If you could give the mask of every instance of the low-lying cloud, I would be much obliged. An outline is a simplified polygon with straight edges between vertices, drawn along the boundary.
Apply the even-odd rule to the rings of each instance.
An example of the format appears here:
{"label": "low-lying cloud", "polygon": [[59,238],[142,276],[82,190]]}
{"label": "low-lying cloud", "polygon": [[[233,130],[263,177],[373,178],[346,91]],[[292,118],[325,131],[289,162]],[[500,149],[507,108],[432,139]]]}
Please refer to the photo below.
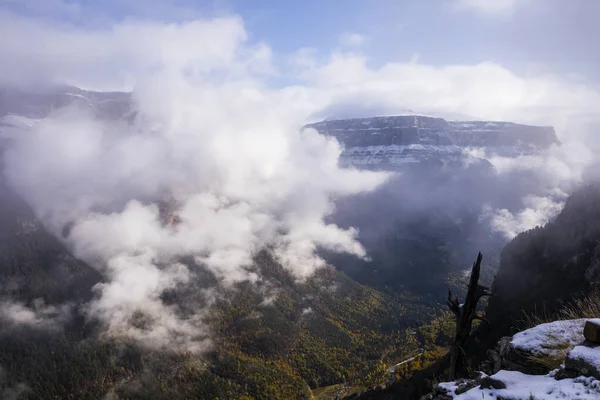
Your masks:
{"label": "low-lying cloud", "polygon": [[492,210],[488,208],[484,208],[484,212],[482,216],[482,220],[489,219],[492,229],[503,234],[509,241],[520,233],[533,228],[544,225],[553,219],[563,208],[565,202],[556,201],[550,197],[527,196],[524,200],[524,208],[514,213],[506,209],[502,209]]}
{"label": "low-lying cloud", "polygon": [[31,306],[27,307],[24,303],[15,302],[9,299],[0,300],[0,318],[3,322],[4,327],[8,328],[17,327],[22,327],[47,330],[60,330],[64,323],[68,321],[72,314],[72,306],[68,304],[64,304],[59,306],[46,305],[42,299],[36,299]]}
{"label": "low-lying cloud", "polygon": [[[110,121],[97,119],[91,111],[79,106],[58,110],[15,137],[13,145],[7,153],[5,173],[15,189],[30,203],[47,228],[66,242],[76,256],[100,270],[107,281],[96,286],[97,298],[84,308],[89,314],[106,322],[111,333],[126,333],[150,344],[187,345],[192,351],[203,347],[206,334],[202,311],[182,317],[175,305],[163,303],[162,293],[189,284],[196,271],[180,259],[192,257],[195,264],[209,269],[223,285],[260,279],[252,269],[254,254],[267,247],[292,275],[303,280],[325,264],[315,251],[319,248],[366,257],[365,251],[356,239],[357,232],[324,222],[324,218],[332,213],[334,197],[371,190],[385,180],[385,174],[340,169],[336,163],[341,150],[339,143],[312,130],[301,130],[308,110],[285,90],[268,90],[248,76],[214,80],[211,75],[231,72],[216,62],[213,67],[188,74],[189,64],[175,61],[154,72],[151,80],[141,81],[133,92],[133,119]],[[232,44],[231,67],[237,69],[236,48]]]}

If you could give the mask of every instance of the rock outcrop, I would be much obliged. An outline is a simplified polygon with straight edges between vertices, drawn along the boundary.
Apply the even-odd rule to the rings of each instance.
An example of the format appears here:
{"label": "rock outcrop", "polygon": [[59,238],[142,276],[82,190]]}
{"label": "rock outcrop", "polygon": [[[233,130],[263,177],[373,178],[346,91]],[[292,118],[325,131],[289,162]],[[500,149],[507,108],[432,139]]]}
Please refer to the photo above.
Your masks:
{"label": "rock outcrop", "polygon": [[586,342],[581,345],[574,347],[568,354],[565,360],[565,370],[567,375],[578,376],[586,376],[593,377],[600,380],[600,345]]}
{"label": "rock outcrop", "polygon": [[[475,399],[486,398],[519,399],[600,399],[600,345],[584,340],[583,330],[586,323],[590,320],[578,319],[545,323],[512,336],[501,339],[495,350],[490,352],[491,358],[487,366],[493,366],[489,375],[481,372],[475,378],[437,384],[432,392],[421,398],[423,400]],[[553,363],[558,367],[549,372]],[[591,320],[595,324],[598,320]]]}
{"label": "rock outcrop", "polygon": [[584,330],[583,334],[585,339],[593,343],[600,344],[600,321],[594,320],[589,320],[585,322]]}
{"label": "rock outcrop", "polygon": [[556,321],[539,325],[516,334],[512,337],[503,337],[498,343],[495,349],[488,351],[487,373],[495,373],[503,369],[523,372],[529,374],[548,374],[552,368],[553,364],[560,364],[559,360],[563,360],[568,351],[583,341],[583,328],[586,321],[582,319],[573,320]]}
{"label": "rock outcrop", "polygon": [[335,137],[345,147],[340,159],[341,165],[375,169],[394,169],[416,165],[435,166],[462,165],[466,163],[483,162],[480,157],[475,157],[466,150],[478,148],[488,155],[497,155],[507,157],[535,154],[559,142],[552,127],[530,126],[506,122],[466,121],[447,121],[441,118],[412,115],[325,121],[307,126],[323,134]]}

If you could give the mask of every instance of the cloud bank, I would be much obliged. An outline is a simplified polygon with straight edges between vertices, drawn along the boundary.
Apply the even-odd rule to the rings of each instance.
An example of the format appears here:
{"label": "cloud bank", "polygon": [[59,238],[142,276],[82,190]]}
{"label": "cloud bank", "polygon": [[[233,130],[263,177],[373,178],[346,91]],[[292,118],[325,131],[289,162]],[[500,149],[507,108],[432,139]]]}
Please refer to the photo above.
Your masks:
{"label": "cloud bank", "polygon": [[[6,176],[19,193],[26,199],[50,231],[63,238],[77,257],[86,261],[102,272],[107,281],[96,286],[97,298],[85,308],[89,314],[106,322],[110,332],[130,334],[148,344],[186,345],[191,350],[203,348],[205,332],[202,311],[184,317],[175,305],[164,303],[162,294],[195,281],[194,265],[209,269],[224,287],[245,280],[254,281],[260,279],[252,269],[254,254],[267,247],[298,280],[308,277],[325,262],[315,254],[318,248],[366,257],[353,229],[342,229],[323,220],[333,212],[333,198],[373,189],[387,178],[382,174],[339,169],[336,162],[341,151],[338,142],[301,128],[311,107],[291,89],[271,90],[261,85],[255,61],[262,59],[263,48],[243,45],[244,32],[237,18],[193,22],[179,27],[164,26],[152,34],[145,24],[112,29],[107,37],[131,40],[149,35],[156,48],[156,58],[143,56],[133,66],[157,63],[136,82],[133,98],[135,118],[115,121],[98,120],[88,109],[76,106],[59,110],[33,124],[31,129],[17,136],[6,156]],[[102,46],[92,58],[125,53],[128,43],[122,47]],[[35,322],[35,316],[22,311],[18,314]],[[180,261],[192,257],[193,265]],[[81,37],[84,48],[89,37]]]}
{"label": "cloud bank", "polygon": [[527,196],[524,200],[525,208],[516,213],[512,213],[506,209],[492,210],[488,208],[484,209],[483,219],[489,218],[491,225],[494,230],[503,234],[509,241],[520,233],[533,228],[544,225],[549,222],[552,218],[559,214],[564,205],[564,202],[556,201],[549,197]]}

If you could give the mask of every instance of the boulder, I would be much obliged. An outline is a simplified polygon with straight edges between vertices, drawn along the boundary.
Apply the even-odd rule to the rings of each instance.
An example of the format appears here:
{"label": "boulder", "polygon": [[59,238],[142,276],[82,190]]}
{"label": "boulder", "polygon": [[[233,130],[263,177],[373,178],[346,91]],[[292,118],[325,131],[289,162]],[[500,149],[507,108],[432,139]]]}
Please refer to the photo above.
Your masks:
{"label": "boulder", "polygon": [[481,379],[480,386],[481,389],[505,389],[507,385],[503,382],[499,380],[495,379],[491,377],[483,377],[485,378]]}
{"label": "boulder", "polygon": [[[454,382],[448,383],[442,383],[435,386],[432,392],[424,396],[422,396],[420,400],[449,400],[454,398],[454,396],[460,395],[469,391],[470,390],[479,386],[486,380],[496,382],[485,374],[481,373],[478,376],[472,379],[460,379]],[[502,382],[497,382],[498,384],[502,384]]]}
{"label": "boulder", "polygon": [[600,345],[585,341],[582,345],[580,345],[575,347],[569,352],[565,361],[565,370],[575,376],[580,376],[593,377],[600,380]]}
{"label": "boulder", "polygon": [[591,320],[587,320],[584,327],[584,336],[587,341],[597,344],[600,344],[600,319],[595,319]]}
{"label": "boulder", "polygon": [[488,355],[493,365],[492,374],[501,369],[521,372],[534,375],[545,375],[553,369],[552,365],[562,363],[568,351],[583,341],[583,327],[586,321],[585,319],[556,321],[539,325],[535,327],[518,333],[511,337],[504,337],[499,341],[495,350]]}

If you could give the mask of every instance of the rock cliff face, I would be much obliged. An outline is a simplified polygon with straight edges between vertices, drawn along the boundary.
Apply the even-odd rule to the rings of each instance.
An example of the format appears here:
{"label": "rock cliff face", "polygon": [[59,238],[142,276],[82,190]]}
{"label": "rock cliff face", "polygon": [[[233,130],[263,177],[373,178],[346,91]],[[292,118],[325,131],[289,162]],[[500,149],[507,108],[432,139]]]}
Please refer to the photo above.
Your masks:
{"label": "rock cliff face", "polygon": [[489,301],[488,316],[494,328],[491,334],[509,334],[516,321],[524,318],[523,312],[551,315],[573,300],[586,294],[592,287],[592,283],[600,281],[600,184],[585,185],[570,196],[564,208],[554,221],[544,226],[520,234],[502,250],[500,267],[492,289],[495,294]]}
{"label": "rock cliff face", "polygon": [[333,136],[345,146],[340,161],[341,165],[375,169],[394,169],[413,165],[443,165],[462,164],[478,160],[469,155],[466,149],[482,149],[486,155],[496,155],[508,157],[533,154],[559,143],[553,127],[528,126],[508,122],[460,121],[447,121],[443,118],[416,116],[397,116],[325,121],[307,126],[323,134]]}

